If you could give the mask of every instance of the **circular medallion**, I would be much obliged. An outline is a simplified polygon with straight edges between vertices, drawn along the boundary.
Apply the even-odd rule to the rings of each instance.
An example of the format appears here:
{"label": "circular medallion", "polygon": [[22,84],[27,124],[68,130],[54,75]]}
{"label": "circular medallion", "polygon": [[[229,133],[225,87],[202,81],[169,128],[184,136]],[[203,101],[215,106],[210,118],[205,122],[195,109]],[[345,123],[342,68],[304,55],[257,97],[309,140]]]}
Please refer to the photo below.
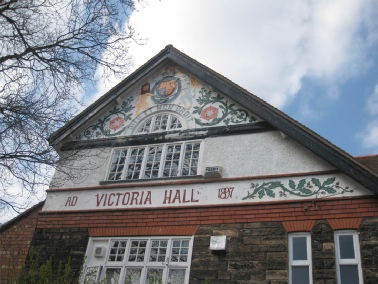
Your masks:
{"label": "circular medallion", "polygon": [[181,91],[181,83],[180,78],[172,76],[167,76],[156,82],[153,88],[151,93],[155,95],[151,98],[157,104],[161,104],[168,103],[172,101],[177,98]]}

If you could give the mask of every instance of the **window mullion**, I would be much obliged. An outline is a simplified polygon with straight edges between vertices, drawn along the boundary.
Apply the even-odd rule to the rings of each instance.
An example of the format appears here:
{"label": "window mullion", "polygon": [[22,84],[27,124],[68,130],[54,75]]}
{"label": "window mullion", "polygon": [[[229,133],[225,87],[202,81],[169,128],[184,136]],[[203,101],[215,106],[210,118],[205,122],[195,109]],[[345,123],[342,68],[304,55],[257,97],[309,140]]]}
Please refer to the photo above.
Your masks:
{"label": "window mullion", "polygon": [[130,157],[131,153],[130,148],[126,148],[127,154],[126,154],[124,166],[121,177],[121,180],[125,180],[126,178],[126,174],[127,170]]}
{"label": "window mullion", "polygon": [[141,167],[141,171],[139,177],[139,179],[143,179],[145,174],[145,169],[147,161],[150,148],[150,146],[145,146],[144,149],[144,153],[142,162]]}
{"label": "window mullion", "polygon": [[171,125],[172,115],[170,114],[168,114],[167,124],[167,128],[166,131],[169,131],[171,129]]}
{"label": "window mullion", "polygon": [[161,177],[163,176],[163,172],[165,164],[166,157],[167,145],[168,144],[164,144],[162,147],[162,154],[161,156],[159,168],[159,172],[158,176]]}
{"label": "window mullion", "polygon": [[149,133],[151,133],[155,130],[154,129],[155,124],[156,116],[153,116],[151,120],[151,122],[149,128]]}
{"label": "window mullion", "polygon": [[186,143],[185,142],[181,144],[180,159],[179,158],[178,172],[177,176],[182,176],[182,166],[185,154]]}

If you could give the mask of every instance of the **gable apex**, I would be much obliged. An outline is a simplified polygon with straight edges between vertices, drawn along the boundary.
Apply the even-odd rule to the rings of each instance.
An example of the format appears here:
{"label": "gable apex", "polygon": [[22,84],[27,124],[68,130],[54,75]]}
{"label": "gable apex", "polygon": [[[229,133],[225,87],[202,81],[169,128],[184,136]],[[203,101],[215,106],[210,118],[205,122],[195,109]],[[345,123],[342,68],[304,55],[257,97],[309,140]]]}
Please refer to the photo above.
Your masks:
{"label": "gable apex", "polygon": [[169,63],[173,63],[186,70],[191,74],[199,78],[214,88],[227,96],[250,111],[287,136],[296,141],[325,160],[338,169],[354,179],[367,188],[378,195],[378,177],[373,171],[359,163],[351,156],[322,137],[258,97],[252,94],[223,76],[176,49],[171,45],[167,45],[165,48],[113,88],[65,125],[50,136],[49,141],[51,145],[57,145],[72,134],[80,127],[109,105],[122,93],[133,87],[152,71]]}

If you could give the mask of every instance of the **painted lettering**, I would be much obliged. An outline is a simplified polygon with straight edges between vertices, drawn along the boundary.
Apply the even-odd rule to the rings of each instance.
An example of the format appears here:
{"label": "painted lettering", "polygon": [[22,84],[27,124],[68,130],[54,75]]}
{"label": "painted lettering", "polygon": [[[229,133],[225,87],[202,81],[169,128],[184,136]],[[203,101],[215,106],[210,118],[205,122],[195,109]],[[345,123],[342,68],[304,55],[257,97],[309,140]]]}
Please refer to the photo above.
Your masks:
{"label": "painted lettering", "polygon": [[135,204],[138,205],[138,202],[139,192],[132,192],[132,196],[130,205],[133,205],[134,203],[135,200]]}
{"label": "painted lettering", "polygon": [[194,199],[194,189],[192,189],[191,194],[191,202],[199,202],[199,200],[198,199]]}
{"label": "painted lettering", "polygon": [[99,194],[96,194],[97,202],[97,208],[99,206],[101,202],[104,197],[104,194],[101,195],[101,198],[99,198]]}
{"label": "painted lettering", "polygon": [[183,203],[187,203],[191,201],[188,199],[186,199],[186,190],[184,190],[183,197],[182,203],[183,201]]}
{"label": "painted lettering", "polygon": [[77,202],[78,198],[77,196],[71,196],[73,197],[68,197],[66,202],[65,206],[75,206]]}
{"label": "painted lettering", "polygon": [[112,192],[109,196],[108,202],[108,206],[112,206],[114,203],[115,202],[111,201],[111,198],[115,196],[114,192],[113,194]]}
{"label": "painted lettering", "polygon": [[67,201],[66,202],[65,206],[68,206],[66,205],[70,206],[71,202],[71,197],[68,197]]}
{"label": "painted lettering", "polygon": [[227,199],[232,198],[232,194],[233,194],[234,187],[228,187],[224,188],[219,188],[218,191],[218,198],[221,199]]}
{"label": "painted lettering", "polygon": [[191,190],[190,199],[189,201],[189,194],[187,189],[181,190],[177,189],[174,194],[173,198],[172,199],[173,191],[171,190],[165,190],[164,198],[163,200],[163,204],[187,203],[194,202],[199,202],[199,200],[194,198],[194,189]]}
{"label": "painted lettering", "polygon": [[126,192],[123,197],[122,204],[123,205],[128,205],[130,200],[130,193],[128,192]]}
{"label": "painted lettering", "polygon": [[178,203],[181,203],[181,197],[180,199],[181,193],[181,191],[180,190],[176,190],[176,192],[175,196],[172,201],[172,203],[175,203],[177,199]]}
{"label": "painted lettering", "polygon": [[147,191],[147,195],[145,201],[144,200],[144,205],[147,204],[148,201],[150,205],[151,203],[152,205],[151,201],[151,191]]}
{"label": "painted lettering", "polygon": [[171,200],[172,190],[169,190],[169,196],[168,194],[167,196],[168,190],[165,190],[164,197],[163,205],[164,204],[171,203]]}
{"label": "painted lettering", "polygon": [[117,193],[117,199],[116,206],[118,206],[120,197],[122,194],[123,193]]}

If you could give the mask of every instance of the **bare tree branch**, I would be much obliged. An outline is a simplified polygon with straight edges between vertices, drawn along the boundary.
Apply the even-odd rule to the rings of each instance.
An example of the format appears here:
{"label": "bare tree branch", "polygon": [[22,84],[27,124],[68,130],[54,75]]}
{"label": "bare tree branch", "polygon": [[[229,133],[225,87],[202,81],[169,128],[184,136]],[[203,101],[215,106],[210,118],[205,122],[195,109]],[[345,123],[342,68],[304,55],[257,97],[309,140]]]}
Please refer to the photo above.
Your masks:
{"label": "bare tree branch", "polygon": [[[130,65],[128,49],[131,42],[141,43],[136,33],[127,23],[129,15],[135,10],[135,0],[40,0],[28,1],[6,0],[0,2],[0,211],[5,212],[8,208],[18,212],[29,204],[19,204],[14,200],[21,194],[10,191],[14,187],[22,187],[22,194],[26,197],[35,195],[42,185],[47,185],[59,158],[52,146],[48,144],[46,138],[73,117],[80,102],[77,98],[87,84],[95,82],[94,76],[98,66],[104,70],[104,76],[111,75],[122,77],[128,73]],[[67,177],[71,171],[67,170]]]}

